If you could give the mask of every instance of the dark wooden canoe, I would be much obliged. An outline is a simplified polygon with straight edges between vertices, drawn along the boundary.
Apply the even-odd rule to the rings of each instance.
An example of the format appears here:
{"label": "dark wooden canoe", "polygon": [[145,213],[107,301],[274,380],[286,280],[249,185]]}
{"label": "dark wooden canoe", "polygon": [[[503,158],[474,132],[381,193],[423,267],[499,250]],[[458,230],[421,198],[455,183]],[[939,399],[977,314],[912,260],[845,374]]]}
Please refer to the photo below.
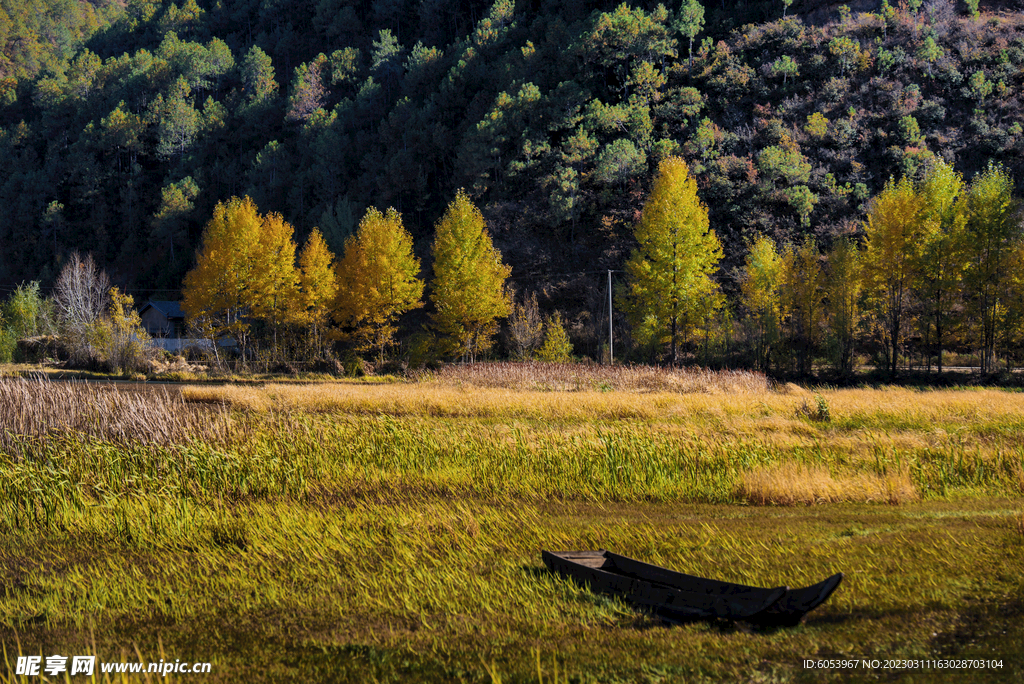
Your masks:
{"label": "dark wooden canoe", "polygon": [[755,587],[698,577],[672,571],[603,550],[583,551],[542,552],[543,559],[549,570],[588,586],[594,591],[622,596],[633,603],[645,607],[670,620],[680,621],[719,618],[744,621],[763,626],[787,626],[797,624],[805,614],[825,601],[839,585],[843,577],[841,573],[813,586],[800,589]]}

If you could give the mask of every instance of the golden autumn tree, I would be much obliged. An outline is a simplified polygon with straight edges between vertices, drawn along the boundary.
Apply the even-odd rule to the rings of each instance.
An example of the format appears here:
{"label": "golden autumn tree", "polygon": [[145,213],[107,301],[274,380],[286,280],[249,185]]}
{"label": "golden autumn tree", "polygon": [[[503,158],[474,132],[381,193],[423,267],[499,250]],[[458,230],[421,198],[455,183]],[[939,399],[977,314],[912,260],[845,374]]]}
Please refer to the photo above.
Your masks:
{"label": "golden autumn tree", "polygon": [[299,306],[296,316],[301,323],[309,328],[311,345],[315,356],[319,356],[323,348],[324,333],[330,316],[331,307],[336,297],[338,288],[336,275],[334,269],[334,254],[330,251],[319,230],[314,228],[307,240],[299,256]]}
{"label": "golden autumn tree", "polygon": [[629,280],[624,306],[631,323],[641,338],[647,338],[657,343],[669,343],[671,360],[677,360],[679,344],[687,339],[691,330],[716,309],[722,295],[711,277],[724,253],[717,236],[709,226],[708,210],[697,194],[696,181],[691,177],[686,163],[680,157],[669,157],[662,161],[651,193],[643,208],[641,218],[634,231],[639,245],[625,265]]}
{"label": "golden autumn tree", "polygon": [[463,190],[459,191],[436,226],[433,248],[434,261],[431,300],[434,305],[433,325],[451,343],[453,351],[471,360],[478,353],[490,348],[497,325],[497,319],[507,317],[511,311],[511,298],[505,287],[505,281],[512,269],[503,264],[500,252],[493,245],[482,215]]}
{"label": "golden autumn tree", "polygon": [[774,243],[770,238],[762,235],[757,238],[748,253],[740,282],[743,303],[748,311],[756,366],[762,370],[767,370],[772,353],[780,335],[780,292],[782,277],[782,261]]}
{"label": "golden autumn tree", "polygon": [[889,181],[881,193],[872,200],[864,228],[867,246],[864,256],[866,283],[875,305],[876,317],[881,324],[882,336],[890,374],[896,373],[909,296],[920,266],[920,254],[924,232],[924,217],[926,205],[910,179],[904,178],[897,182]]}
{"label": "golden autumn tree", "polygon": [[299,274],[295,266],[296,245],[293,239],[294,229],[277,213],[270,213],[261,220],[259,239],[254,255],[255,262],[252,271],[253,276],[249,302],[252,316],[265,322],[273,333],[274,354],[278,355],[278,335],[282,326],[292,322],[299,298]]}
{"label": "golden autumn tree", "polygon": [[967,264],[966,221],[967,216],[963,194],[964,185],[962,177],[940,159],[929,171],[919,185],[918,191],[924,204],[922,215],[922,242],[917,290],[924,308],[921,324],[925,345],[933,348],[937,358],[938,372],[943,370],[943,344],[954,325]]}
{"label": "golden autumn tree", "polygon": [[236,338],[244,357],[251,340],[252,320],[263,320],[276,335],[280,327],[291,322],[290,312],[295,310],[298,293],[298,277],[295,267],[295,246],[292,227],[278,214],[261,215],[251,198],[235,198],[217,204],[210,220],[205,226],[201,246],[197,253],[195,266],[184,278],[182,307],[188,321],[211,337],[230,336]]}
{"label": "golden autumn tree", "polygon": [[184,278],[182,307],[190,324],[202,329],[213,338],[226,335],[235,337],[244,353],[247,345],[250,329],[249,316],[252,305],[252,293],[257,265],[256,256],[259,247],[262,219],[254,202],[247,197],[242,199],[236,197],[216,205],[212,217],[205,226],[201,245],[196,256],[196,265]]}
{"label": "golden autumn tree", "polygon": [[420,263],[413,253],[413,239],[403,226],[400,214],[390,207],[385,214],[371,207],[361,221],[357,233],[346,241],[344,257],[336,266],[337,292],[334,308],[334,319],[345,329],[361,351],[376,350],[379,362],[383,360],[385,352],[393,343],[399,316],[412,309],[421,307],[424,282],[418,278]]}

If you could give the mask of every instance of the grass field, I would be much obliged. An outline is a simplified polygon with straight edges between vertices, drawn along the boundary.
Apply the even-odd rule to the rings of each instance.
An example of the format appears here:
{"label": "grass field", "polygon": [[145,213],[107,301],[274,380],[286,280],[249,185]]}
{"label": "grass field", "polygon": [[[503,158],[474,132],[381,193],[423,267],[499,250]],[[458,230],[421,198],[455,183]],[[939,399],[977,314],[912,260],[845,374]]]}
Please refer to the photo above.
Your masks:
{"label": "grass field", "polygon": [[[1024,506],[1024,394],[994,390],[823,389],[773,388],[759,375],[592,371],[563,367],[537,371],[510,366],[457,369],[402,383],[129,388],[0,379],[0,635],[8,655],[96,653],[103,659],[185,660],[213,662],[211,675],[168,676],[165,680],[269,681],[763,681],[842,680],[851,674],[806,672],[804,658],[1002,658],[1002,670],[903,673],[910,681],[1010,681],[1024,673]],[[808,584],[840,570],[848,577],[834,597],[797,628],[761,632],[725,623],[668,627],[614,599],[593,594],[543,571],[540,549],[604,547],[690,573],[767,586]],[[897,677],[860,671],[853,678]],[[9,674],[0,681],[41,681]]]}

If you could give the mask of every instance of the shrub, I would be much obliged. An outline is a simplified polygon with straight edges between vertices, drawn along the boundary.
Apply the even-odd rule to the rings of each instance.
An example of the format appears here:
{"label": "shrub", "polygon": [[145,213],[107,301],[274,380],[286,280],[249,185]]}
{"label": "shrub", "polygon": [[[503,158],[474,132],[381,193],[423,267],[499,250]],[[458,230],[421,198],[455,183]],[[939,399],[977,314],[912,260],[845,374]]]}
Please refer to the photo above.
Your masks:
{"label": "shrub", "polygon": [[537,354],[539,359],[546,362],[567,362],[572,360],[573,346],[565,330],[560,313],[556,311],[554,315],[548,319],[545,335],[545,340]]}

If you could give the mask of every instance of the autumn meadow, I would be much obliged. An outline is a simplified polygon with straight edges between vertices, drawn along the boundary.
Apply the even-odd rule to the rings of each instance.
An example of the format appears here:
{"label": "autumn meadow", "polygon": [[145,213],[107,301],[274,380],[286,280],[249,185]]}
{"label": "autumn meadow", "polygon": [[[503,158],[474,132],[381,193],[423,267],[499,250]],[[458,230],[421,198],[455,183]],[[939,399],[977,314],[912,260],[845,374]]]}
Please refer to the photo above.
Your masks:
{"label": "autumn meadow", "polygon": [[[356,381],[310,384],[131,386],[10,378],[1,380],[0,560],[6,580],[0,603],[8,662],[19,653],[95,652],[113,660],[211,660],[213,681],[665,681],[804,680],[807,657],[1003,658],[1002,671],[928,672],[926,681],[1006,681],[1021,672],[1020,570],[1024,545],[1023,394],[1001,390],[809,389],[771,383],[758,374],[513,364],[478,364],[382,385]],[[651,615],[547,573],[538,554],[541,549],[606,548],[685,572],[757,585],[807,585],[839,570],[847,577],[837,594],[796,628],[763,631],[724,622],[669,626]]]}

